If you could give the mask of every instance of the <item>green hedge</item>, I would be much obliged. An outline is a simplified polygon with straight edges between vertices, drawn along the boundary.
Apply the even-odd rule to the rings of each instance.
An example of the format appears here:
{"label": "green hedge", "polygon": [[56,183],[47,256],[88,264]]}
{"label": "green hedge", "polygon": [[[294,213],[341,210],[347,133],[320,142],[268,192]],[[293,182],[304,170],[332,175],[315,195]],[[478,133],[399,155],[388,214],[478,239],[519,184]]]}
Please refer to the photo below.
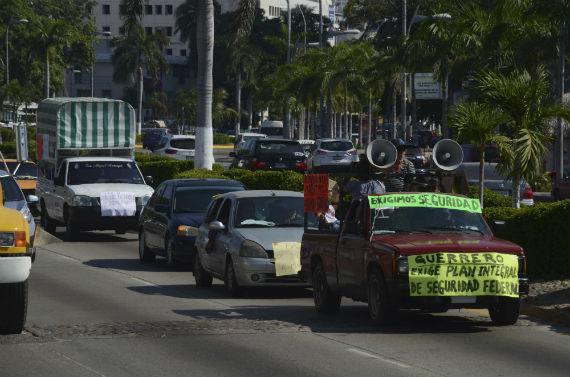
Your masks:
{"label": "green hedge", "polygon": [[5,127],[1,127],[3,128],[0,128],[0,132],[2,139],[3,143],[8,142],[15,141],[15,134],[13,130],[9,128]]}
{"label": "green hedge", "polygon": [[[154,155],[146,153],[135,152],[135,158],[143,176],[153,176],[153,186],[156,187],[161,183],[166,180],[174,178],[180,172],[194,169],[194,160],[180,160],[169,157]],[[224,170],[223,166],[217,164],[213,164],[213,171],[219,172]]]}
{"label": "green hedge", "polygon": [[[512,198],[504,196],[498,193],[484,187],[483,198],[483,208],[498,207],[508,207],[512,206]],[[469,191],[467,195],[468,197],[478,199],[479,197],[479,186],[469,186]]]}
{"label": "green hedge", "polygon": [[213,137],[213,143],[214,145],[229,144],[233,144],[235,138],[228,135],[222,134],[215,134]]}
{"label": "green hedge", "polygon": [[536,278],[567,278],[570,274],[570,236],[569,232],[570,226],[570,199],[552,203],[537,203],[533,206],[519,209],[507,207],[483,208],[483,215],[489,224],[495,219],[506,220],[506,229],[502,232],[495,232],[496,236],[516,243],[524,248],[527,259],[527,267],[529,276]]}

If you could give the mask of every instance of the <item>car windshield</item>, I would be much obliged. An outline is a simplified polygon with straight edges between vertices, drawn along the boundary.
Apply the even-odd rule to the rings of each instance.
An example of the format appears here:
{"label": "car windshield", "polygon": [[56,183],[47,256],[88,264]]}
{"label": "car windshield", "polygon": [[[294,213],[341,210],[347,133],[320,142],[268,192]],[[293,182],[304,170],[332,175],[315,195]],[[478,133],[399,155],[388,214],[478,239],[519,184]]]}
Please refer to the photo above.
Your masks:
{"label": "car windshield", "polygon": [[5,201],[20,201],[25,200],[23,194],[14,178],[10,176],[4,176],[0,177],[0,181],[3,192],[3,196]]}
{"label": "car windshield", "polygon": [[260,131],[260,133],[262,133],[268,136],[279,136],[283,135],[283,128],[281,127],[262,127]]}
{"label": "car windshield", "polygon": [[350,150],[354,148],[353,144],[349,141],[329,141],[325,142],[321,142],[320,149],[331,151],[346,151]]}
{"label": "car windshield", "polygon": [[269,197],[247,198],[239,199],[236,205],[234,220],[234,227],[239,228],[252,227],[256,228],[263,227],[303,227],[303,214],[304,206],[303,197],[284,197],[276,196],[274,197]]}
{"label": "car windshield", "polygon": [[19,162],[6,162],[8,167],[10,171],[16,178],[21,179],[37,179],[38,175],[38,168],[35,164],[27,162],[17,163]]}
{"label": "car windshield", "polygon": [[258,143],[257,148],[260,154],[292,154],[296,152],[303,154],[303,150],[301,146],[298,142],[278,141],[266,141]]}
{"label": "car windshield", "polygon": [[232,191],[240,191],[245,189],[239,186],[177,186],[174,197],[174,213],[193,212],[201,213],[205,212],[213,196]]}
{"label": "car windshield", "polygon": [[170,146],[173,148],[194,150],[195,148],[195,140],[193,139],[172,139],[170,142]]}
{"label": "car windshield", "polygon": [[489,235],[490,233],[481,215],[477,213],[461,210],[442,208],[408,207],[390,207],[388,208],[377,208],[371,211],[371,227],[374,234],[413,233],[454,233],[477,234]]}
{"label": "car windshield", "polygon": [[67,184],[72,185],[100,183],[117,183],[144,184],[144,181],[134,162],[110,161],[86,161],[84,162],[70,162],[68,171]]}

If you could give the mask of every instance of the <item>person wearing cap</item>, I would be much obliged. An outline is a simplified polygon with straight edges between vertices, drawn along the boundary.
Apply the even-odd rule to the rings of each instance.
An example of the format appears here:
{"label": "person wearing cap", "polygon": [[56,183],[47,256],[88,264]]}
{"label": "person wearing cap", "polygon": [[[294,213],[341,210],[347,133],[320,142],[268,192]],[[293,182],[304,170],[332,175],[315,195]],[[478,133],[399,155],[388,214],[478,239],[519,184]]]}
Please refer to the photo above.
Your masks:
{"label": "person wearing cap", "polygon": [[409,183],[414,180],[415,170],[413,163],[405,158],[406,143],[401,139],[395,139],[391,141],[397,149],[397,158],[395,163],[387,174],[387,178],[383,181],[387,192],[400,192],[407,188]]}
{"label": "person wearing cap", "polygon": [[360,164],[364,166],[368,171],[366,178],[361,176],[358,181],[349,181],[344,183],[343,188],[345,192],[351,193],[353,198],[362,198],[369,194],[381,194],[386,192],[386,189],[382,180],[384,176],[384,173],[372,167],[370,163],[366,159],[360,161]]}

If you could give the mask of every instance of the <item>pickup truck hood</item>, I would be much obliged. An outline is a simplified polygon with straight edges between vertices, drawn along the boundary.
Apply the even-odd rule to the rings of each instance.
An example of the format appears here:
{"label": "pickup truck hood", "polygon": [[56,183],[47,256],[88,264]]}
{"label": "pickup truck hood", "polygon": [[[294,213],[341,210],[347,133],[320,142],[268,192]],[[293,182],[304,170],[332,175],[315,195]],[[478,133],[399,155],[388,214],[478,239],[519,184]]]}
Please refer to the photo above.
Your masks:
{"label": "pickup truck hood", "polygon": [[464,252],[468,253],[479,252],[496,252],[510,254],[520,254],[523,249],[519,245],[491,236],[485,236],[477,234],[393,234],[389,235],[378,235],[373,237],[372,241],[377,244],[387,246],[394,249],[401,255],[405,255],[426,254],[440,252]]}
{"label": "pickup truck hood", "polygon": [[273,242],[301,242],[304,229],[301,225],[300,227],[286,227],[264,228],[236,228],[234,231],[240,234],[244,239],[253,241],[261,245],[266,250],[273,250]]}
{"label": "pickup truck hood", "polygon": [[75,195],[84,195],[92,197],[100,197],[100,192],[131,192],[135,194],[135,197],[139,197],[147,195],[151,195],[154,191],[151,187],[145,184],[110,183],[96,183],[94,184],[90,184],[72,185],[68,186],[70,190],[72,190]]}

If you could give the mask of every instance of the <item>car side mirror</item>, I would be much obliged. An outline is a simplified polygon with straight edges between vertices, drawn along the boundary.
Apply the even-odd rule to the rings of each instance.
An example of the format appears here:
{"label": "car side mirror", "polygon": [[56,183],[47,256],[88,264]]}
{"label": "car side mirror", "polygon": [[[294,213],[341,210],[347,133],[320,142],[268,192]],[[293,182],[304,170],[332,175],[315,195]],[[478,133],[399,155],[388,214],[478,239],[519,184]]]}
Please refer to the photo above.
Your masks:
{"label": "car side mirror", "polygon": [[163,213],[168,213],[169,211],[169,206],[165,204],[156,204],[154,208],[156,212]]}
{"label": "car side mirror", "polygon": [[491,223],[491,229],[493,232],[494,233],[504,233],[506,230],[506,224],[505,220],[494,219]]}
{"label": "car side mirror", "polygon": [[224,224],[222,222],[218,221],[213,221],[209,223],[209,229],[214,231],[218,231],[225,230],[226,228]]}
{"label": "car side mirror", "polygon": [[146,184],[152,185],[153,183],[153,177],[151,176],[145,176],[144,179]]}
{"label": "car side mirror", "polygon": [[30,203],[35,203],[39,202],[39,198],[35,195],[28,195],[26,199],[27,202]]}

